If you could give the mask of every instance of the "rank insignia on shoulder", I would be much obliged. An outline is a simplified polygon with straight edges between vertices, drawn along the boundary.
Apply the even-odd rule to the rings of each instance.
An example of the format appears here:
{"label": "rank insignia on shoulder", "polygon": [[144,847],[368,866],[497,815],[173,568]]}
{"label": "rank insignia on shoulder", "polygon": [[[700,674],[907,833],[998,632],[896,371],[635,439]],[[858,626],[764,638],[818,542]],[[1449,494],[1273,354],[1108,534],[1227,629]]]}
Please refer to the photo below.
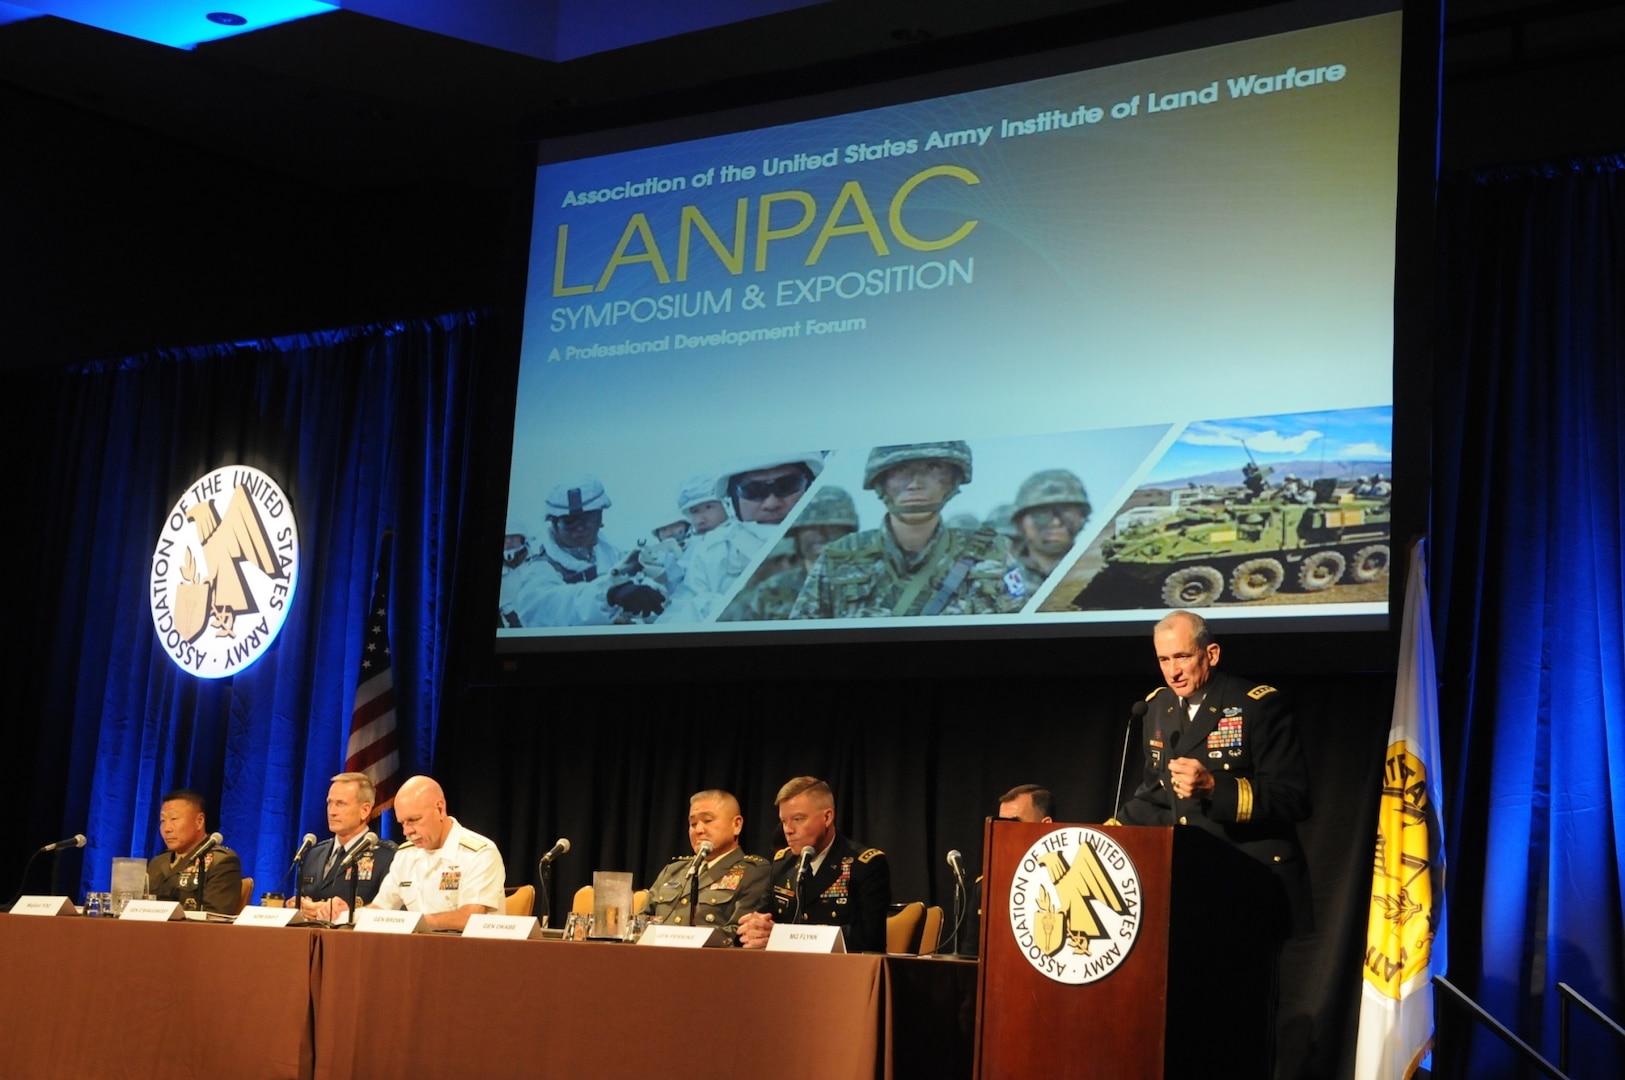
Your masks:
{"label": "rank insignia on shoulder", "polygon": [[1158,687],[1146,695],[1144,700],[1148,702],[1157,696],[1164,688],[1162,687]]}
{"label": "rank insignia on shoulder", "polygon": [[787,846],[780,849],[778,849],[773,857],[775,862],[784,858],[788,855],[790,850],[788,846]]}
{"label": "rank insignia on shoulder", "polygon": [[459,842],[459,846],[471,851],[477,852],[484,850],[488,846],[488,842],[482,839],[470,837],[462,837]]}
{"label": "rank insignia on shoulder", "polygon": [[1277,692],[1276,688],[1268,685],[1260,684],[1247,692],[1247,696],[1256,700],[1260,700],[1269,694]]}
{"label": "rank insignia on shoulder", "polygon": [[868,848],[858,857],[858,861],[866,864],[876,857],[884,855],[883,850],[876,848]]}
{"label": "rank insignia on shoulder", "polygon": [[754,865],[767,865],[767,860],[758,855],[750,854],[744,854],[740,861]]}

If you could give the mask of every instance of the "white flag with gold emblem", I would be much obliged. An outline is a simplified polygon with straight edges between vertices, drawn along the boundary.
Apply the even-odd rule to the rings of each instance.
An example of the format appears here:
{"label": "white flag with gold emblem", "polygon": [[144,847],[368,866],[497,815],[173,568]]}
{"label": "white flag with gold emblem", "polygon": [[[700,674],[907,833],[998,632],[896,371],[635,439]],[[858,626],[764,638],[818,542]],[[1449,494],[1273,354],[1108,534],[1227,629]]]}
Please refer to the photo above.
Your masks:
{"label": "white flag with gold emblem", "polygon": [[1432,975],[1445,973],[1444,862],[1436,681],[1425,573],[1425,540],[1418,540],[1411,552],[1393,716],[1387,750],[1379,812],[1363,978],[1355,1076],[1359,1080],[1383,1080],[1412,1077],[1431,1045],[1434,1029]]}

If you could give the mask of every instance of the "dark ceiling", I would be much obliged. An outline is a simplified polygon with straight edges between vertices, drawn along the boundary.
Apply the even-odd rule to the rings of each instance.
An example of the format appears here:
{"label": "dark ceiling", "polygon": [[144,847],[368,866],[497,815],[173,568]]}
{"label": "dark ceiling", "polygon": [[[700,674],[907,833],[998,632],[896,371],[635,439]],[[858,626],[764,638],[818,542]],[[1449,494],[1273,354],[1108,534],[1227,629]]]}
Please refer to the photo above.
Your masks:
{"label": "dark ceiling", "polygon": [[[69,342],[61,330],[3,354],[9,364],[83,358],[180,341],[295,329],[384,315],[393,296],[411,312],[493,302],[515,169],[514,140],[525,116],[563,125],[618,102],[700,95],[708,88],[844,64],[881,72],[907,66],[920,56],[993,41],[1031,40],[1148,5],[1052,0],[833,0],[558,63],[341,10],[181,51],[48,16],[0,25],[0,129],[12,160],[0,164],[1,221],[11,253],[0,286],[12,318],[58,307],[63,318],[83,322],[84,310],[56,296],[89,289],[110,323]],[[1625,6],[1605,0],[1464,0],[1448,4],[1442,152],[1446,171],[1625,148]],[[241,246],[325,231],[337,247],[376,246],[372,260],[336,255],[314,273],[376,279],[343,302],[328,291],[308,304],[293,294],[280,308],[293,326],[276,326],[211,295],[209,278],[171,270],[218,319],[164,317],[162,297],[110,268],[84,265],[62,246],[83,245],[94,263],[126,263],[150,248],[203,248],[215,234],[207,223],[180,223],[159,233],[151,223],[197,204],[205,217],[221,211],[198,191],[228,188],[235,203],[266,207],[255,231],[225,234]],[[414,247],[397,233],[405,222],[462,235],[427,246],[428,267],[407,275],[395,269]],[[108,194],[85,175],[103,168],[123,190]],[[128,238],[107,237],[109,222],[130,223]],[[1199,13],[1204,5],[1174,3],[1157,6]],[[597,7],[612,18],[619,5],[603,0]],[[446,273],[446,262],[463,264],[461,277]]]}

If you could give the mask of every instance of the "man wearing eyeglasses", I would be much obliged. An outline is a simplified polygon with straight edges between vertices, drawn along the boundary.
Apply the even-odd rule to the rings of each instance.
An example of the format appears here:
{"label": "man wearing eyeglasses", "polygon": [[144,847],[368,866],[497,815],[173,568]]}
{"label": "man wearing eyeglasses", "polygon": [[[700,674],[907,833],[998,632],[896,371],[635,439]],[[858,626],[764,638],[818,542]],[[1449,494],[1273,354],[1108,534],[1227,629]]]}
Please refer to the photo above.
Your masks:
{"label": "man wearing eyeglasses", "polygon": [[747,949],[766,946],[775,922],[841,926],[847,952],[886,952],[886,918],[891,902],[889,869],[884,851],[858,844],[834,830],[834,797],[827,782],[805,775],[789,781],[780,789],[776,801],[787,845],[776,853],[772,865],[772,894],[766,911],[741,917],[738,942]]}
{"label": "man wearing eyeglasses", "polygon": [[998,614],[1019,611],[1029,592],[1006,539],[987,526],[974,530],[946,526],[941,510],[972,478],[972,454],[965,441],[953,441],[874,447],[866,463],[863,488],[874,491],[888,511],[880,527],[847,536],[826,545],[791,608],[791,619]]}
{"label": "man wearing eyeglasses", "polygon": [[615,571],[622,558],[616,548],[600,536],[604,511],[613,505],[597,476],[585,474],[552,488],[545,502],[548,525],[541,533],[541,550],[532,557],[536,567],[513,600],[520,625],[527,627],[620,624],[658,615],[665,606],[666,594],[654,585]]}
{"label": "man wearing eyeglasses", "polygon": [[1081,480],[1072,472],[1062,469],[1047,469],[1035,473],[1022,483],[1013,506],[1013,520],[1020,533],[1016,554],[1029,593],[1041,585],[1072,549],[1078,535],[1090,515],[1091,507]]}
{"label": "man wearing eyeglasses", "polygon": [[722,603],[743,574],[758,561],[766,546],[823,468],[823,454],[813,452],[786,456],[768,455],[722,473],[717,483],[716,497],[732,506],[735,520],[723,523],[696,540],[684,554],[681,584],[672,591],[670,607],[659,621],[666,623],[708,621],[721,611]]}

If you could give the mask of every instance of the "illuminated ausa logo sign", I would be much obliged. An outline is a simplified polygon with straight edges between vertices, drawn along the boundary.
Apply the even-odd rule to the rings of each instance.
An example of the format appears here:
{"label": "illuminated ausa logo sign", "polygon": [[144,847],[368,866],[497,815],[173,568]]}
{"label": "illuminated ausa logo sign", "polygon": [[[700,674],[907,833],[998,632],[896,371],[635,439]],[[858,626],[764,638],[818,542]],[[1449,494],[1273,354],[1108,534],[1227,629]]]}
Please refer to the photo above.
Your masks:
{"label": "illuminated ausa logo sign", "polygon": [[1127,957],[1137,937],[1141,918],[1142,893],[1138,871],[1121,846],[1108,834],[1091,828],[1073,827],[1054,830],[1038,840],[1021,859],[1013,876],[1008,900],[1011,927],[1021,953],[1038,972],[1055,981],[1076,985],[1094,982],[1113,974]]}
{"label": "illuminated ausa logo sign", "polygon": [[283,625],[295,591],[299,560],[299,539],[290,502],[275,481],[257,469],[231,465],[206,474],[188,487],[167,515],[153,554],[150,577],[150,603],[156,631],[169,657],[186,672],[205,678],[221,678],[244,670],[267,651]]}

